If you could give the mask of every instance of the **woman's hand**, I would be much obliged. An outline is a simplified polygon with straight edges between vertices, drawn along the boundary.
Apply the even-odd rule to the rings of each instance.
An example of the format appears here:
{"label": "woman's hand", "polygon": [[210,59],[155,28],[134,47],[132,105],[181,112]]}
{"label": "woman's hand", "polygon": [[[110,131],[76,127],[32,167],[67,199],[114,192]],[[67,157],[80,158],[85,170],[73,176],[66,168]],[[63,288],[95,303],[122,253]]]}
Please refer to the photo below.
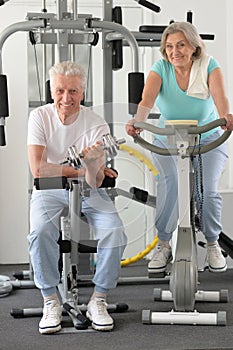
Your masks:
{"label": "woman's hand", "polygon": [[226,121],[226,125],[221,127],[224,131],[225,130],[233,131],[233,114],[228,114],[224,116],[224,118]]}
{"label": "woman's hand", "polygon": [[133,137],[134,137],[142,131],[143,130],[139,128],[135,128],[134,125],[136,122],[136,120],[134,119],[130,119],[126,125],[126,130],[127,134]]}

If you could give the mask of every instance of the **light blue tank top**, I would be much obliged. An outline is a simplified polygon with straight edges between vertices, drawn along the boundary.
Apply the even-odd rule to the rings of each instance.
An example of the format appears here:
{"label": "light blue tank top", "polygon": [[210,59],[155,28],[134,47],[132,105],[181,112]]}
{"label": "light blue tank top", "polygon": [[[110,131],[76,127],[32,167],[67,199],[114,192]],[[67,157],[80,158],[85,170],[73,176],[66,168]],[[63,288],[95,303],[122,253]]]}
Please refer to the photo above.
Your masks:
{"label": "light blue tank top", "polygon": [[[164,60],[163,58],[154,63],[151,70],[157,73],[161,77],[162,81],[161,88],[156,100],[156,104],[160,111],[161,115],[159,121],[159,127],[164,127],[164,120],[189,120],[187,119],[198,120],[198,125],[203,125],[219,118],[214,102],[211,96],[207,99],[203,99],[187,96],[187,91],[183,91],[178,85],[176,79],[174,67],[171,63]],[[211,57],[208,67],[208,75],[216,68],[220,67],[217,61]],[[216,128],[203,134],[202,135],[202,139],[207,137],[216,131]],[[157,135],[156,138],[162,138]]]}

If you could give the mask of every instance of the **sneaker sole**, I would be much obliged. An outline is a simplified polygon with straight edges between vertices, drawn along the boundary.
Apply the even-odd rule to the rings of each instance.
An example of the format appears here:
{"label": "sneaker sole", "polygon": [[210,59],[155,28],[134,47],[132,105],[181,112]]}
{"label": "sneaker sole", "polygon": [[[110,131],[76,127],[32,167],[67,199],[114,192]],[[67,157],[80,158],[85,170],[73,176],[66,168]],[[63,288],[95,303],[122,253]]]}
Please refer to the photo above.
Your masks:
{"label": "sneaker sole", "polygon": [[227,269],[227,265],[226,265],[222,268],[214,268],[210,266],[208,266],[209,271],[211,272],[218,273],[225,272]]}
{"label": "sneaker sole", "polygon": [[112,330],[114,326],[113,324],[111,325],[101,325],[95,324],[93,321],[92,324],[92,328],[98,331],[110,331]]}
{"label": "sneaker sole", "polygon": [[147,269],[148,273],[153,273],[153,274],[165,272],[166,270],[166,265],[165,267],[159,268],[149,268]]}
{"label": "sneaker sole", "polygon": [[148,267],[147,269],[149,273],[160,273],[165,272],[168,265],[172,260],[173,258],[172,256],[168,259],[167,263],[168,264],[159,268],[150,268]]}
{"label": "sneaker sole", "polygon": [[87,310],[86,315],[86,317],[90,319],[89,320],[93,323],[91,324],[93,329],[100,331],[111,331],[113,329],[114,325],[115,324],[110,324],[102,325],[94,323],[91,316]]}
{"label": "sneaker sole", "polygon": [[61,330],[61,325],[57,325],[59,326],[49,327],[43,328],[39,328],[39,332],[42,334],[50,334],[58,332]]}

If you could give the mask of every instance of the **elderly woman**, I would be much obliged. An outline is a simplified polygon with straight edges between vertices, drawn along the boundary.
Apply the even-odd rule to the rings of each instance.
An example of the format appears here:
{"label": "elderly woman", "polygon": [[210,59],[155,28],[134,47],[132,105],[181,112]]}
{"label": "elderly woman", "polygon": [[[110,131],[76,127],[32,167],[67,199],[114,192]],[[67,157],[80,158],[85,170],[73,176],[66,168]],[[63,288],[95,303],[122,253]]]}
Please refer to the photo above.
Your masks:
{"label": "elderly woman", "polygon": [[[232,130],[233,126],[233,117],[229,112],[229,103],[225,91],[222,71],[216,60],[206,54],[204,44],[195,27],[187,22],[175,22],[168,26],[163,33],[161,41],[160,51],[163,58],[154,63],[146,81],[135,119],[131,119],[126,126],[127,133],[134,137],[140,130],[134,128],[134,122],[145,122],[155,101],[161,113],[158,126],[163,127],[166,120],[182,119],[197,120],[199,126],[220,118],[226,118],[226,125],[225,129]],[[224,272],[227,267],[225,259],[218,244],[218,240],[221,229],[221,216],[222,204],[220,195],[218,191],[218,184],[227,159],[226,145],[223,144],[202,156],[202,163],[203,197],[197,204],[202,210],[201,215],[203,232],[207,241],[207,263],[211,272]],[[177,196],[178,192],[177,183],[177,171],[175,157],[169,157],[153,154],[154,162],[160,173],[157,190],[157,205],[155,225],[158,231],[159,241],[155,249],[152,259],[149,263],[148,272],[161,272],[165,271],[166,266],[172,258],[171,248],[169,242],[177,225],[178,215]],[[216,139],[223,132],[220,127],[202,134],[200,144],[206,144]],[[166,140],[162,137],[157,135],[153,143],[160,147],[166,147]],[[197,165],[197,159],[194,159],[194,167],[196,172],[200,170]]]}

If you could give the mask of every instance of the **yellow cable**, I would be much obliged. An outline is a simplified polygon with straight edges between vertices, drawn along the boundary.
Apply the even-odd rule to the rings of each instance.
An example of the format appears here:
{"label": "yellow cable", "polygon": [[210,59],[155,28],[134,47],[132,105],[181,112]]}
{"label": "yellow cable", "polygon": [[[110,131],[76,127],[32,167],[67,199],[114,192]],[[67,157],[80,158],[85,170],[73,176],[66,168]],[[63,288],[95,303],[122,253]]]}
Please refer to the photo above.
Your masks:
{"label": "yellow cable", "polygon": [[[120,144],[119,147],[120,150],[125,151],[139,159],[142,163],[143,162],[156,178],[159,179],[159,173],[158,171],[150,161],[150,160],[141,153],[131,147],[124,144]],[[141,259],[149,253],[156,245],[158,241],[158,237],[156,235],[154,239],[150,244],[149,243],[145,249],[134,256],[130,258],[124,259],[126,260],[121,261],[121,267],[123,267],[136,262],[137,261]]]}
{"label": "yellow cable", "polygon": [[148,244],[145,250],[140,252],[134,256],[121,261],[121,267],[123,267],[136,262],[137,261],[141,259],[149,253],[156,245],[158,241],[158,237],[156,235],[154,239],[150,244]]}
{"label": "yellow cable", "polygon": [[158,180],[159,177],[159,173],[158,171],[149,159],[143,155],[143,154],[136,150],[131,147],[124,144],[120,144],[119,147],[120,150],[125,151],[139,159],[140,161],[144,163],[147,167]]}

